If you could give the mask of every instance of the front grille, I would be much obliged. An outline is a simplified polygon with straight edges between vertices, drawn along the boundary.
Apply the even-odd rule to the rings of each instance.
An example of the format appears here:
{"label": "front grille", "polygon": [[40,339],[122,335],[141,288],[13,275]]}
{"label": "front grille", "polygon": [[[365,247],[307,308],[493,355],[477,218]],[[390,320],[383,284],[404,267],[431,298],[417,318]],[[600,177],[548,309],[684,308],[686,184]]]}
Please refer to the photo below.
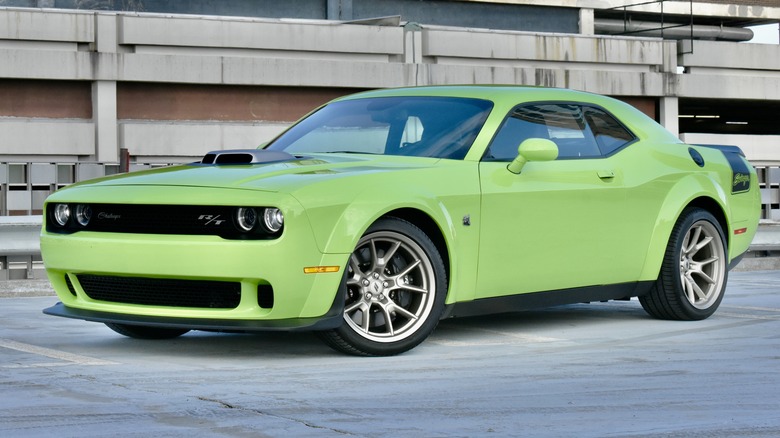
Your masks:
{"label": "front grille", "polygon": [[89,275],[77,275],[78,280],[83,290],[91,299],[117,303],[177,307],[232,309],[238,306],[241,296],[241,285],[237,282],[144,278]]}
{"label": "front grille", "polygon": [[99,204],[91,204],[92,211],[92,219],[86,228],[88,231],[128,233],[168,234],[191,235],[218,235],[234,232],[232,219],[233,207],[220,206],[153,205]]}

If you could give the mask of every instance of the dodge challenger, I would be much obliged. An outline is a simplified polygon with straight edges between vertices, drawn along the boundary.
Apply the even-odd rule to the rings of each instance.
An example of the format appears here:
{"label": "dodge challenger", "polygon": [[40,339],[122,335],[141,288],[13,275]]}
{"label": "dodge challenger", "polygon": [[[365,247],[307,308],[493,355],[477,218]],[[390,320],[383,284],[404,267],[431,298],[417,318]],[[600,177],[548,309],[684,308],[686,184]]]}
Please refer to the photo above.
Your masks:
{"label": "dodge challenger", "polygon": [[512,86],[441,86],[369,91],[341,98],[319,107],[259,149],[212,151],[195,163],[80,182],[53,193],[46,201],[41,241],[44,265],[60,302],[44,310],[47,314],[100,322],[124,336],[148,339],[174,338],[190,331],[312,330],[335,350],[356,355],[392,355],[411,350],[431,334],[440,319],[573,303],[637,298],[645,312],[659,319],[700,320],[714,314],[723,297],[729,271],[746,252],[758,226],[760,197],[756,174],[737,146],[687,145],[634,107],[613,98],[569,90]]}

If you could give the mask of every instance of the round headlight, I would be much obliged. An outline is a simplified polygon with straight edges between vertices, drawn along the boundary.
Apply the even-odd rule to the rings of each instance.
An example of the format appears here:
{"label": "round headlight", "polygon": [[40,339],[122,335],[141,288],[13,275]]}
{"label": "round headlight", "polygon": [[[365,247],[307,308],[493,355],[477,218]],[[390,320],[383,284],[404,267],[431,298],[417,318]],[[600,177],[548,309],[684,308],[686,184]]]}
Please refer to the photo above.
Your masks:
{"label": "round headlight", "polygon": [[269,231],[274,233],[279,231],[282,227],[284,222],[284,218],[282,212],[277,208],[266,208],[264,212],[264,225]]}
{"label": "round headlight", "polygon": [[236,211],[236,223],[238,227],[241,231],[248,232],[252,230],[257,223],[257,218],[258,218],[256,210],[253,208],[238,208]]}
{"label": "round headlight", "polygon": [[56,223],[60,226],[65,226],[68,222],[70,218],[70,208],[68,204],[56,204],[54,207],[54,212],[53,216]]}
{"label": "round headlight", "polygon": [[80,204],[76,206],[75,213],[75,217],[78,224],[86,228],[91,218],[92,214],[91,206],[87,205]]}

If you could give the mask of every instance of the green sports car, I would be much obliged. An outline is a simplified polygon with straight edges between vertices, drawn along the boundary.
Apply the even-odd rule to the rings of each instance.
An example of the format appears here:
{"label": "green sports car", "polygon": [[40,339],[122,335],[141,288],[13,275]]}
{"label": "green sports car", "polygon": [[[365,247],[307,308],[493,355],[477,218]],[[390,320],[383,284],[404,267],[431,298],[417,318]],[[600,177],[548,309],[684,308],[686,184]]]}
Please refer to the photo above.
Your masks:
{"label": "green sports car", "polygon": [[47,198],[41,245],[46,270],[61,302],[45,310],[47,314],[101,322],[117,332],[134,338],[172,338],[191,330],[234,331],[306,329],[315,331],[334,349],[357,355],[393,355],[418,346],[443,318],[581,302],[636,298],[650,315],[661,319],[700,320],[713,314],[723,298],[728,272],[747,250],[759,222],[760,194],[755,172],[736,146],[686,145],[631,105],[610,98],[571,90],[505,86],[448,86],[379,90],[343,97],[318,108],[260,149],[214,151],[197,163],[99,179],[70,186]]}

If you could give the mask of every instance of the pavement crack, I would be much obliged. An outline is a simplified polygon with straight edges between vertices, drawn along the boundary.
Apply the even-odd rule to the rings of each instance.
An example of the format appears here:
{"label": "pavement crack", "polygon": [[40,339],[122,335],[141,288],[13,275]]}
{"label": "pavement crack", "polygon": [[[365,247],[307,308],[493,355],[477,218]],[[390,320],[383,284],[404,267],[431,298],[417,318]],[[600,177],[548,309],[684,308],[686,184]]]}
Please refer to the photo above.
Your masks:
{"label": "pavement crack", "polygon": [[215,403],[226,409],[233,409],[241,411],[253,413],[258,415],[271,417],[283,420],[291,421],[312,429],[326,430],[347,436],[357,436],[357,435],[345,430],[318,425],[298,418],[275,414],[261,410],[239,406],[217,399],[200,396],[196,397],[202,401],[213,403]]}
{"label": "pavement crack", "polygon": [[222,406],[223,408],[232,409],[246,410],[248,409],[243,409],[230,404],[221,400],[208,398],[199,396],[200,397],[197,397],[199,400],[209,402],[216,403]]}

